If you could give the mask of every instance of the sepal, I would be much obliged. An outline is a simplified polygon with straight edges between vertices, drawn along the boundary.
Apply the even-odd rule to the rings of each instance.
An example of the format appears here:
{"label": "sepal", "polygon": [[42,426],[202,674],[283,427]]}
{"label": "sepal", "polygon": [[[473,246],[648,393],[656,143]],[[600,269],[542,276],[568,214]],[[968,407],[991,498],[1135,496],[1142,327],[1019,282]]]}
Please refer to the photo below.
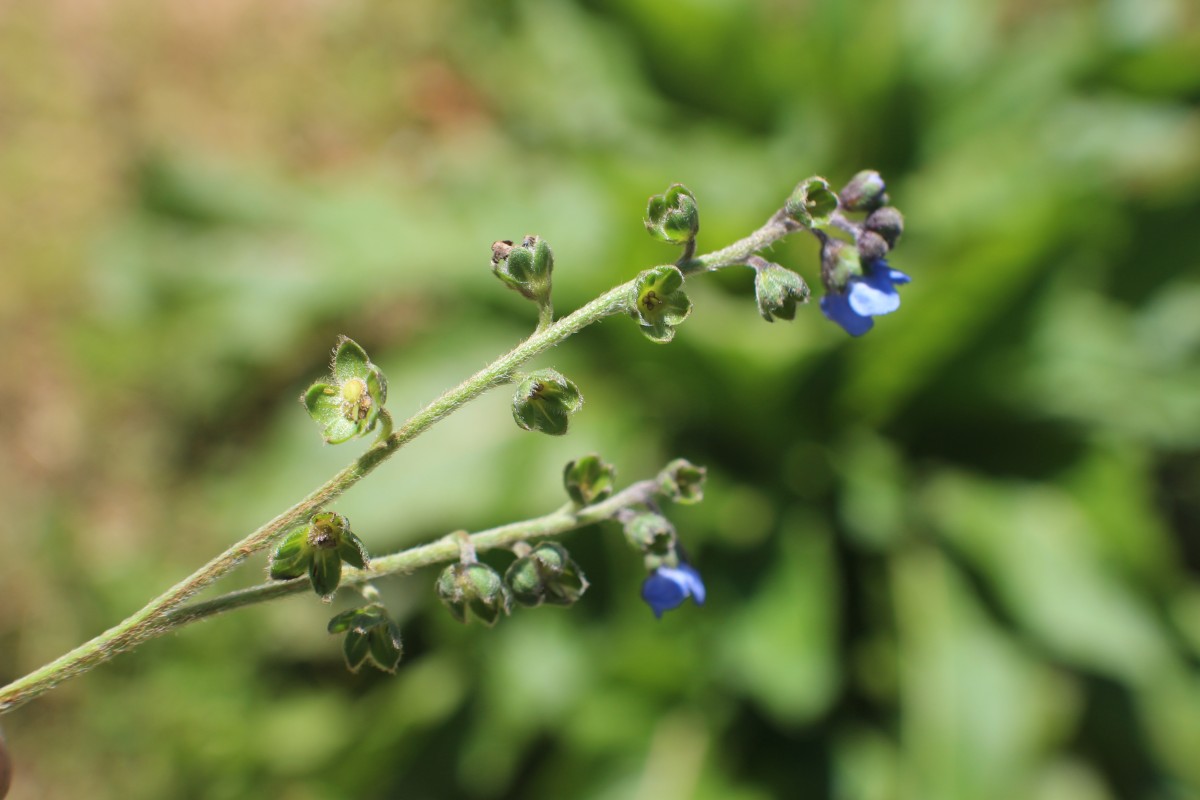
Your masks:
{"label": "sepal", "polygon": [[570,462],[565,466],[563,478],[565,489],[573,502],[578,506],[587,506],[605,499],[613,494],[616,474],[615,466],[603,461],[597,454],[591,454]]}
{"label": "sepal", "polygon": [[313,552],[309,566],[309,576],[315,593],[327,602],[331,600],[340,582],[341,572],[341,559],[336,550],[317,549]]}
{"label": "sepal", "polygon": [[504,578],[514,600],[524,606],[534,607],[544,602],[554,605],[568,606],[576,602],[588,587],[588,583],[577,565],[562,546],[548,541],[539,545],[527,554],[514,561],[506,571]]}
{"label": "sepal", "polygon": [[637,279],[635,307],[630,313],[640,324],[642,332],[654,342],[665,343],[673,339],[675,326],[683,322],[691,312],[691,302],[682,290],[684,280],[682,272],[673,265],[663,265],[646,270]]}
{"label": "sepal", "polygon": [[466,623],[468,608],[471,614],[490,627],[503,615],[509,614],[511,609],[511,596],[500,575],[488,565],[476,562],[452,564],[443,571],[437,580],[436,589],[438,596],[458,621]]}
{"label": "sepal", "polygon": [[660,514],[648,511],[634,513],[624,521],[624,532],[629,543],[636,549],[646,554],[665,557],[673,553],[676,536],[676,532],[670,521]]}
{"label": "sepal", "polygon": [[766,261],[755,256],[749,263],[755,270],[755,288],[757,305],[761,316],[768,322],[773,322],[776,317],[788,320],[794,319],[798,304],[807,303],[810,293],[809,287],[800,275],[777,264]]}
{"label": "sepal", "polygon": [[828,226],[838,208],[838,197],[832,190],[827,180],[819,176],[813,176],[799,183],[785,204],[785,213],[806,227],[812,229],[820,229]]}
{"label": "sepal", "polygon": [[513,418],[523,430],[542,432],[551,435],[564,435],[567,431],[570,417],[583,406],[583,398],[576,385],[555,370],[547,369],[530,373],[522,377],[513,395]]}
{"label": "sepal", "polygon": [[685,459],[674,459],[660,472],[657,478],[660,492],[676,503],[683,504],[693,504],[701,502],[703,498],[703,485],[706,479],[706,468],[695,465]]}
{"label": "sepal", "polygon": [[682,184],[672,184],[665,193],[649,197],[644,223],[647,230],[652,236],[663,241],[675,244],[685,244],[695,239],[699,229],[698,207],[693,194]]}
{"label": "sepal", "polygon": [[541,305],[547,304],[550,300],[552,285],[553,255],[549,245],[539,236],[531,235],[525,237],[519,246],[508,240],[493,242],[491,265],[493,273],[507,286]]}
{"label": "sepal", "polygon": [[344,336],[339,339],[332,358],[330,382],[319,381],[310,386],[302,396],[301,400],[309,414],[321,426],[325,442],[332,444],[338,444],[373,430],[385,405],[387,396],[387,381],[381,370],[371,362],[362,347],[352,340]]}
{"label": "sepal", "polygon": [[367,606],[348,610],[337,615],[330,620],[328,630],[330,634],[345,633],[343,652],[348,668],[355,673],[367,659],[382,671],[394,673],[402,657],[403,651],[401,636],[399,628],[381,604],[375,603]]}
{"label": "sepal", "polygon": [[358,569],[365,569],[369,563],[369,556],[361,540],[351,531],[347,517],[334,512],[322,511],[312,515],[307,522],[288,531],[273,551],[268,571],[271,578],[277,580],[290,580],[307,574],[316,594],[329,602],[340,583],[343,561]]}
{"label": "sepal", "polygon": [[273,580],[288,580],[300,577],[306,573],[311,555],[311,549],[308,543],[308,524],[292,528],[281,540],[273,552],[270,560],[269,575]]}

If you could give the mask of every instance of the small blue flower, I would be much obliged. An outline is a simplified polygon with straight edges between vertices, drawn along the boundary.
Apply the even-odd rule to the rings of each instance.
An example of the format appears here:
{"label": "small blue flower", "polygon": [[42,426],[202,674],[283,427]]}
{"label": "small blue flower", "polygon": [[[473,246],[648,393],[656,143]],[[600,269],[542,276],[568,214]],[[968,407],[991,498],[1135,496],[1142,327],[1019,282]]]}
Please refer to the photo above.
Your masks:
{"label": "small blue flower", "polygon": [[676,568],[668,567],[660,567],[652,571],[645,580],[642,587],[642,598],[652,609],[656,617],[661,618],[663,612],[679,607],[687,597],[692,597],[696,605],[703,605],[705,598],[705,587],[698,571],[685,563]]}
{"label": "small blue flower", "polygon": [[898,309],[901,300],[895,286],[910,282],[911,278],[907,274],[890,268],[884,259],[878,259],[865,270],[863,276],[850,276],[843,290],[829,289],[820,301],[820,306],[826,317],[840,325],[852,336],[861,336],[873,327],[873,317],[890,313]]}

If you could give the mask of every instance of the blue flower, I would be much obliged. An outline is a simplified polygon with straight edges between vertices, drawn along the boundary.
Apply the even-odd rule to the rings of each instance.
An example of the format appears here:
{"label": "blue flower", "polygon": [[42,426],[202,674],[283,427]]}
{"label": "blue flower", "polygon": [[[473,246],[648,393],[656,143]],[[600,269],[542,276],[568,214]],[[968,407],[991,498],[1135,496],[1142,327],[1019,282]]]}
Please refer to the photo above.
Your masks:
{"label": "blue flower", "polygon": [[843,290],[829,289],[820,301],[820,306],[826,317],[840,325],[852,336],[861,336],[873,327],[873,317],[893,312],[900,306],[900,298],[895,286],[910,282],[911,278],[905,273],[890,268],[884,259],[879,259],[864,270],[863,276],[850,276]]}
{"label": "blue flower", "polygon": [[670,567],[660,567],[651,572],[644,582],[642,588],[642,597],[654,612],[656,617],[661,618],[663,612],[679,607],[687,597],[692,597],[696,605],[703,605],[705,598],[705,587],[698,571],[685,563],[676,568]]}

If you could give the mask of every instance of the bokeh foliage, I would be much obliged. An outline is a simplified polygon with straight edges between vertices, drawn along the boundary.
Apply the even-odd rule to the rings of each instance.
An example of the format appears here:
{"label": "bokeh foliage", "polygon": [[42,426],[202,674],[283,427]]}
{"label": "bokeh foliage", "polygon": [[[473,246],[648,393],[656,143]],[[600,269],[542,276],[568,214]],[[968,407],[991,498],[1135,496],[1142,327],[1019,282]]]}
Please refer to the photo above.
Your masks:
{"label": "bokeh foliage", "polygon": [[[0,679],[15,678],[110,624],[343,465],[347,448],[321,448],[296,397],[321,371],[337,334],[354,336],[388,373],[393,412],[402,417],[528,332],[531,309],[487,274],[490,242],[539,233],[555,248],[555,307],[564,310],[676,253],[644,234],[643,198],[678,180],[696,192],[703,219],[700,248],[721,246],[760,223],[803,176],[819,171],[838,184],[863,166],[880,169],[909,222],[895,265],[915,276],[900,311],[855,342],[809,307],[792,323],[764,324],[755,310],[751,270],[689,283],[694,312],[668,347],[650,345],[628,320],[609,320],[540,361],[574,379],[589,402],[560,440],[518,431],[501,390],[457,414],[336,504],[373,552],[544,512],[560,504],[562,465],[593,450],[637,480],[678,454],[710,468],[705,503],[672,513],[709,590],[705,609],[686,606],[656,622],[638,598],[641,568],[615,527],[578,533],[567,543],[593,586],[573,610],[523,609],[491,630],[459,627],[433,598],[431,573],[381,587],[405,638],[397,676],[345,672],[339,642],[325,633],[329,610],[309,596],[240,612],[143,647],[3,719],[19,772],[14,797],[164,798],[836,798],[872,800],[1173,800],[1200,797],[1200,447],[1200,11],[1186,0],[743,2],[385,2],[15,0],[0,7],[0,325],[4,331],[0,479],[8,524],[0,528]],[[769,254],[817,282],[812,242],[798,240]]]}

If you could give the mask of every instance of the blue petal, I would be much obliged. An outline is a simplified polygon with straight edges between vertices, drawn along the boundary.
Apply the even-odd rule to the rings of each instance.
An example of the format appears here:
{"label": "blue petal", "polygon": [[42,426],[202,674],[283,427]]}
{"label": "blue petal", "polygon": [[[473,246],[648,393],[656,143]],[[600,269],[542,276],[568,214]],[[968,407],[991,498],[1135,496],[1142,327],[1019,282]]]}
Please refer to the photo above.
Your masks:
{"label": "blue petal", "polygon": [[861,336],[873,327],[873,320],[868,316],[861,316],[851,307],[847,295],[835,292],[828,292],[820,299],[820,306],[825,316],[832,321],[838,324],[852,336]]}
{"label": "blue petal", "polygon": [[697,605],[703,605],[706,597],[706,590],[702,579],[698,571],[690,565],[686,564],[681,564],[678,571],[685,574],[687,578],[688,591]]}
{"label": "blue petal", "polygon": [[906,284],[911,282],[911,277],[905,273],[898,270],[888,268],[887,273],[894,284]]}
{"label": "blue petal", "polygon": [[672,574],[678,571],[667,568],[660,568],[649,575],[645,580],[642,587],[642,598],[650,606],[656,617],[661,618],[663,612],[676,608],[688,597],[688,590],[684,583]]}
{"label": "blue petal", "polygon": [[886,270],[877,270],[871,274],[858,278],[852,278],[848,288],[848,302],[853,311],[862,316],[876,316],[891,313],[900,307],[900,298]]}

